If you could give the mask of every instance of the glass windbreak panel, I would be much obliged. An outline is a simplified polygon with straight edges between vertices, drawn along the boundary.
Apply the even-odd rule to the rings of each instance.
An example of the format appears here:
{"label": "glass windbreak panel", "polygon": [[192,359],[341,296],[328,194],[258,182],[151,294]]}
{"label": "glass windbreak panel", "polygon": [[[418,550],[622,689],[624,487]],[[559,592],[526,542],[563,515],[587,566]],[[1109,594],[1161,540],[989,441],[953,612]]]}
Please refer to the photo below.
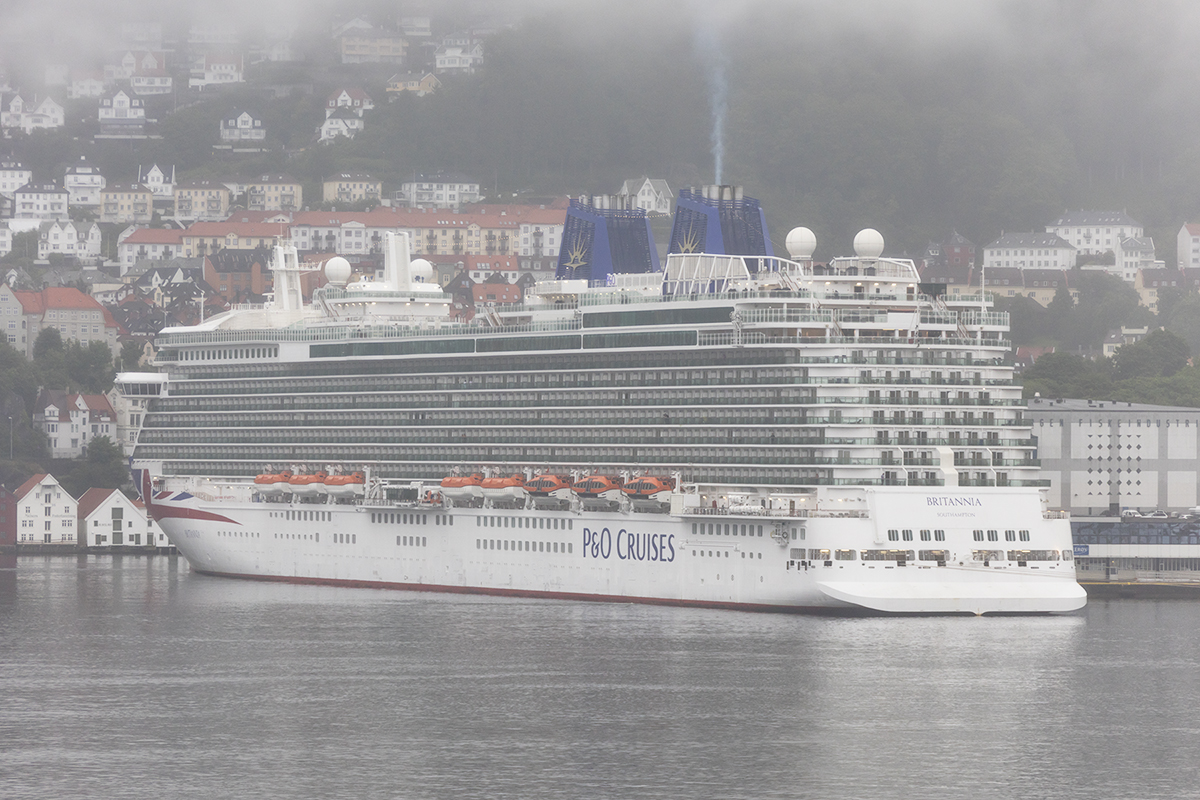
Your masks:
{"label": "glass windbreak panel", "polygon": [[920,550],[918,553],[918,560],[923,561],[934,561],[944,563],[948,557],[948,551],[944,550]]}
{"label": "glass windbreak panel", "polygon": [[689,331],[665,331],[638,333],[588,334],[583,337],[583,345],[585,349],[600,349],[630,347],[661,347],[696,346],[699,337],[695,330]]}
{"label": "glass windbreak panel", "polygon": [[564,336],[538,336],[512,337],[500,339],[480,339],[476,341],[476,348],[478,352],[493,352],[512,351],[580,349],[580,337],[576,335]]}
{"label": "glass windbreak panel", "polygon": [[310,345],[309,358],[344,358],[356,356],[456,353],[470,353],[475,351],[475,341],[470,339],[454,339],[448,340],[396,341],[380,341],[348,342],[332,344],[318,344]]}
{"label": "glass windbreak panel", "polygon": [[584,313],[583,328],[636,326],[643,325],[711,323],[730,322],[733,307],[710,307],[709,308],[669,309]]}
{"label": "glass windbreak panel", "polygon": [[836,560],[851,561],[856,559],[856,551],[852,549],[840,549],[834,551],[834,559]]}
{"label": "glass windbreak panel", "polygon": [[986,562],[1004,560],[1005,552],[1000,550],[972,550],[972,560]]}
{"label": "glass windbreak panel", "polygon": [[814,549],[809,549],[809,559],[811,560],[822,561],[831,560],[830,551],[829,549]]}

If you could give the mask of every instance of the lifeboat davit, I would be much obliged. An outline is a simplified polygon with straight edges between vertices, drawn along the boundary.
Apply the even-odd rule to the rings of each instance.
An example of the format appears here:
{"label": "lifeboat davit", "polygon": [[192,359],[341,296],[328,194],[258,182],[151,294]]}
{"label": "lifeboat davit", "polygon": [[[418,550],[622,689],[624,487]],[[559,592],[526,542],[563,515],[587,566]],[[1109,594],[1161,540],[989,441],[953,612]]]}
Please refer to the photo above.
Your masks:
{"label": "lifeboat davit", "polygon": [[289,491],[289,481],[292,476],[291,470],[284,470],[283,472],[275,474],[260,474],[256,476],[254,483],[257,490],[264,496],[279,496]]}
{"label": "lifeboat davit", "polygon": [[524,487],[533,499],[535,507],[544,508],[562,508],[568,506],[574,494],[571,488],[572,482],[571,477],[549,474],[536,475],[532,481],[526,482]]}
{"label": "lifeboat davit", "polygon": [[327,493],[334,498],[363,497],[365,490],[365,474],[359,470],[347,475],[330,475],[324,481]]}
{"label": "lifeboat davit", "polygon": [[481,486],[483,482],[483,476],[479,474],[473,474],[469,476],[452,476],[444,478],[441,483],[441,492],[443,496],[451,500],[460,501],[470,501],[482,498],[483,494]]}
{"label": "lifeboat davit", "polygon": [[629,499],[634,508],[641,510],[661,511],[665,507],[669,505],[671,494],[676,486],[673,478],[647,477],[639,477],[621,488]]}
{"label": "lifeboat davit", "polygon": [[484,479],[481,484],[482,495],[486,498],[493,500],[524,500],[528,495],[525,486],[524,476],[517,474],[507,477],[494,477]]}
{"label": "lifeboat davit", "polygon": [[314,497],[324,495],[328,492],[325,483],[328,474],[324,470],[305,475],[295,475],[288,480],[292,494],[299,497]]}
{"label": "lifeboat davit", "polygon": [[622,482],[619,477],[595,476],[589,476],[574,484],[572,488],[585,508],[603,510],[612,510],[619,506],[620,502],[624,495],[622,491]]}

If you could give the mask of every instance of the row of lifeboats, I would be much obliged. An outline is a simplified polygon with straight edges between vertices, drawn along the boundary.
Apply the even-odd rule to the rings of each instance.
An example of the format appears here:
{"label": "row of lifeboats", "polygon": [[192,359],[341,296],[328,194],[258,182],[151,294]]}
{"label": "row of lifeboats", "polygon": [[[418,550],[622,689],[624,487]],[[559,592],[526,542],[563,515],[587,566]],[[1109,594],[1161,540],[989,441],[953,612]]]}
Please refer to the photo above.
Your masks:
{"label": "row of lifeboats", "polygon": [[484,477],[478,473],[467,476],[453,476],[443,479],[440,485],[443,496],[461,503],[486,498],[495,501],[522,500],[527,497],[540,498],[594,500],[618,503],[623,497],[632,500],[652,500],[656,502],[668,502],[670,493],[675,489],[675,479],[664,477],[641,477],[625,482],[619,477],[598,475],[585,476],[576,481],[569,476],[550,474],[540,474],[527,481],[519,474],[502,477]]}
{"label": "row of lifeboats", "polygon": [[302,498],[307,497],[328,496],[336,498],[362,497],[365,491],[365,474],[359,471],[341,475],[330,475],[325,470],[307,474],[293,474],[289,469],[278,473],[257,475],[254,482],[256,490],[264,496],[280,496],[288,494]]}

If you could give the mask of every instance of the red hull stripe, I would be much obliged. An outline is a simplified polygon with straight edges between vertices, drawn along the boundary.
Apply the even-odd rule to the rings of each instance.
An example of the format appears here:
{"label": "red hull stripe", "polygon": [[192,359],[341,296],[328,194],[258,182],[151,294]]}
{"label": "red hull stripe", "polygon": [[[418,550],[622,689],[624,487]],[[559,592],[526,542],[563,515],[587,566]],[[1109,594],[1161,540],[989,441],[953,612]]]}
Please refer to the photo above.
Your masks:
{"label": "red hull stripe", "polygon": [[224,522],[240,526],[239,522],[224,516],[185,507],[172,507],[157,503],[150,505],[151,514],[157,521],[166,518],[178,518],[202,520]]}
{"label": "red hull stripe", "polygon": [[811,607],[691,600],[613,595],[440,585],[342,579],[313,578],[286,576],[266,576],[208,571],[191,567],[198,574],[218,577],[298,584],[361,588],[530,598],[658,605],[783,613],[842,613],[861,610],[849,608]]}

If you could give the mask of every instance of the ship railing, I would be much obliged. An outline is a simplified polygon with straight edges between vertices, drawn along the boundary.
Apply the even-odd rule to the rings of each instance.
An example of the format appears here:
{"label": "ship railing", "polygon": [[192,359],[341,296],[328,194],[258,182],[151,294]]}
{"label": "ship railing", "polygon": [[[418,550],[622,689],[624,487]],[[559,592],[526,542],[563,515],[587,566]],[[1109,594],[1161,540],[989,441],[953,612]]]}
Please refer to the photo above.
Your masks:
{"label": "ship railing", "polygon": [[727,516],[750,517],[787,518],[857,518],[866,519],[871,517],[868,510],[850,510],[830,511],[806,509],[792,509],[758,508],[719,506],[715,508],[699,506],[684,509],[683,516]]}
{"label": "ship railing", "polygon": [[740,311],[740,318],[743,323],[777,322],[790,323],[833,323],[835,314],[830,310],[822,310],[770,308],[752,308]]}
{"label": "ship railing", "polygon": [[558,320],[560,321],[496,327],[471,324],[416,326],[366,325],[362,326],[294,327],[278,329],[226,330],[203,332],[185,332],[161,334],[156,341],[158,348],[192,344],[221,344],[265,342],[327,342],[360,339],[399,339],[419,337],[464,336],[489,336],[498,334],[569,330],[580,330],[581,322],[577,320]]}
{"label": "ship railing", "polygon": [[[954,346],[978,348],[995,348],[1007,351],[1012,349],[1011,341],[1004,339],[984,339],[953,337],[919,337],[859,336],[853,337],[833,335],[823,336],[784,336],[770,335],[763,331],[757,331],[763,338],[760,344],[786,344],[817,345],[821,344],[842,345],[852,345],[866,348],[871,347],[906,345],[919,346]],[[974,364],[985,365],[990,362],[976,360]]]}
{"label": "ship railing", "polygon": [[970,326],[995,326],[1007,328],[1010,326],[1010,318],[1008,312],[980,312],[964,311],[962,318],[963,324]]}

